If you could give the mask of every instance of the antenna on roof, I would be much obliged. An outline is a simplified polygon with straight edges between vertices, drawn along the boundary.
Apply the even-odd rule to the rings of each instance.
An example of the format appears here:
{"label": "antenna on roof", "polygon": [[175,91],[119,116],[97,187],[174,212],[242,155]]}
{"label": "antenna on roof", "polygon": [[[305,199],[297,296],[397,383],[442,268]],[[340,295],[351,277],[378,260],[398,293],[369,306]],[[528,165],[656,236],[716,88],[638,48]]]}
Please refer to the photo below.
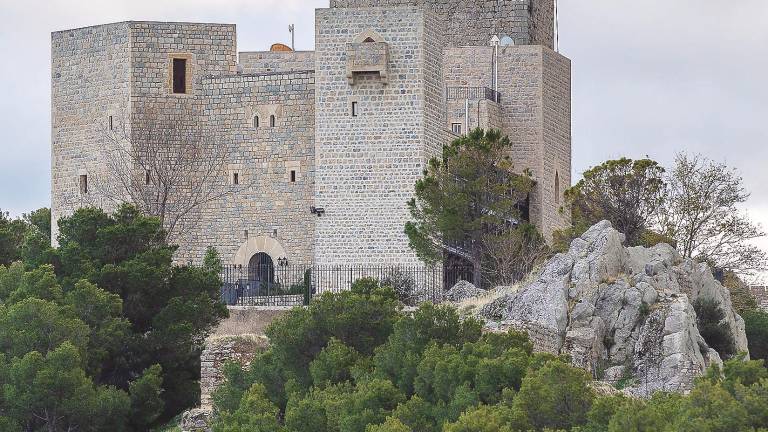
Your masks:
{"label": "antenna on roof", "polygon": [[554,21],[555,29],[555,51],[559,53],[559,18],[558,1],[554,0],[554,17],[555,23]]}
{"label": "antenna on roof", "polygon": [[294,24],[290,24],[289,27],[289,31],[291,34],[291,48],[294,52],[295,50],[295,26]]}

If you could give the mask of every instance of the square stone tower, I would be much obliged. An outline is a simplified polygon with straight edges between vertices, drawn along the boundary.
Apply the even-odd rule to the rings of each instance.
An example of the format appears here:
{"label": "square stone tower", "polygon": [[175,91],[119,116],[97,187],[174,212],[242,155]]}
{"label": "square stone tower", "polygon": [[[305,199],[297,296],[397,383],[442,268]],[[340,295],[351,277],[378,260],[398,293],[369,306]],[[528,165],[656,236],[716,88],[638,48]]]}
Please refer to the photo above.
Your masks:
{"label": "square stone tower", "polygon": [[414,264],[419,262],[409,247],[403,226],[409,218],[406,202],[412,197],[414,184],[421,176],[427,160],[437,154],[445,140],[441,77],[440,20],[436,13],[423,7],[390,7],[340,8],[321,9],[316,11],[316,142],[315,206],[325,211],[316,222],[315,263],[322,265],[351,264]]}

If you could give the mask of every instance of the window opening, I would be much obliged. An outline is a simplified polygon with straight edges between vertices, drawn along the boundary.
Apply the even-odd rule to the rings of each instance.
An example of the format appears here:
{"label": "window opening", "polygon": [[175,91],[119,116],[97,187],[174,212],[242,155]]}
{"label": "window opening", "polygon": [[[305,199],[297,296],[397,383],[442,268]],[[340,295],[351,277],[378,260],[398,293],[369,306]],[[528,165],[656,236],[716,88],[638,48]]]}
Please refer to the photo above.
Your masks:
{"label": "window opening", "polygon": [[290,181],[292,182],[296,182],[296,171],[294,170],[293,169],[290,173]]}
{"label": "window opening", "polygon": [[457,135],[461,135],[462,133],[462,124],[460,123],[453,123],[451,127],[452,133]]}
{"label": "window opening", "polygon": [[187,59],[173,58],[173,93],[180,94],[186,94],[186,65]]}
{"label": "window opening", "polygon": [[270,127],[275,127],[276,124],[276,120],[275,115],[271,115],[270,118]]}
{"label": "window opening", "polygon": [[88,176],[86,175],[80,175],[79,177],[79,181],[80,193],[83,194],[87,194],[88,192]]}
{"label": "window opening", "polygon": [[351,114],[353,117],[357,117],[358,115],[358,102],[354,101],[351,104]]}

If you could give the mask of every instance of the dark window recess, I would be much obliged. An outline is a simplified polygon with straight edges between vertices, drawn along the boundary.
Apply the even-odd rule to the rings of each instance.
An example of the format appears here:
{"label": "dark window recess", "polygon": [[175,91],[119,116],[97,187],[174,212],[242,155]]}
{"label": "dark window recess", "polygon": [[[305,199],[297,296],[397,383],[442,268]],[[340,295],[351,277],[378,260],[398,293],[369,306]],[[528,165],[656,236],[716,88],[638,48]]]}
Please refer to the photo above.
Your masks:
{"label": "dark window recess", "polygon": [[270,127],[275,127],[276,124],[276,120],[275,115],[271,115],[270,118]]}
{"label": "dark window recess", "polygon": [[173,58],[173,93],[182,94],[186,94],[186,64],[187,60],[183,59]]}
{"label": "dark window recess", "polygon": [[88,176],[86,175],[80,175],[79,177],[79,181],[80,193],[83,194],[87,194],[88,192]]}
{"label": "dark window recess", "polygon": [[151,183],[151,175],[150,171],[146,171],[145,174],[145,184],[148,185]]}
{"label": "dark window recess", "polygon": [[357,103],[356,101],[351,103],[351,115],[354,117],[358,116],[358,101]]}
{"label": "dark window recess", "polygon": [[294,170],[293,169],[290,173],[290,181],[292,182],[296,182],[296,171]]}
{"label": "dark window recess", "polygon": [[368,37],[362,42],[367,43],[371,43],[375,42],[373,38],[369,37]]}
{"label": "dark window recess", "polygon": [[239,185],[239,173],[233,173],[233,184],[235,185]]}
{"label": "dark window recess", "polygon": [[113,130],[113,116],[109,116],[108,120],[109,126],[109,130]]}
{"label": "dark window recess", "polygon": [[460,123],[453,123],[451,129],[452,129],[452,133],[456,135],[461,135],[462,131],[462,124]]}
{"label": "dark window recess", "polygon": [[255,116],[253,119],[253,127],[255,128],[259,128],[260,125],[259,116]]}

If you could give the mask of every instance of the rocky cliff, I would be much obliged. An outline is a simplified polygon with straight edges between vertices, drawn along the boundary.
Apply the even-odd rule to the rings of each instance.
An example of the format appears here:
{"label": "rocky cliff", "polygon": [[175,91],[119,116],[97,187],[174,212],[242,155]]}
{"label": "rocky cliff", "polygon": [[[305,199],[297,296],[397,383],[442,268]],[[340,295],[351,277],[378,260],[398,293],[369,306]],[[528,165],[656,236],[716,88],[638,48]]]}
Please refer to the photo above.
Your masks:
{"label": "rocky cliff", "polygon": [[681,258],[671,246],[663,244],[650,248],[623,246],[624,236],[605,221],[594,226],[581,237],[573,241],[568,251],[552,258],[534,280],[521,288],[518,292],[501,297],[482,307],[479,314],[492,322],[488,325],[497,329],[515,328],[527,330],[538,350],[571,355],[574,364],[590,371],[597,379],[621,386],[628,394],[646,396],[656,391],[689,391],[692,387],[694,378],[702,374],[711,364],[721,364],[721,355],[709,346],[699,331],[693,304],[700,299],[712,300],[725,314],[724,322],[728,327],[738,352],[748,351],[743,319],[733,309],[728,291],[714,278],[708,265]]}

